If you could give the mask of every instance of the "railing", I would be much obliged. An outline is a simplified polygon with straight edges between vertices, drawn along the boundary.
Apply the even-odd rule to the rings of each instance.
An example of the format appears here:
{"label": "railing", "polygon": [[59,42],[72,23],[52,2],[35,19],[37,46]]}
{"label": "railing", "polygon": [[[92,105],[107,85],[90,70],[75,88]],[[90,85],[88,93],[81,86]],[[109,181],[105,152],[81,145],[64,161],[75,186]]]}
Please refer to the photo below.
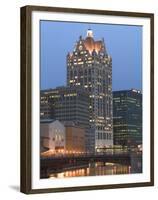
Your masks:
{"label": "railing", "polygon": [[94,153],[90,152],[61,152],[63,153],[56,152],[58,153],[54,152],[48,151],[41,154],[41,158],[63,158],[68,157],[66,158],[73,157],[88,157],[105,156],[127,156],[133,154],[140,154],[141,156],[142,152],[138,151],[120,151],[110,150],[112,151],[104,152],[92,152]]}
{"label": "railing", "polygon": [[71,153],[67,154],[61,153],[54,154],[50,154],[43,156],[41,156],[41,159],[51,159],[55,158],[53,159],[65,158],[63,159],[68,158],[85,158],[89,157],[93,158],[98,157],[129,157],[133,155],[142,155],[142,153],[140,152],[120,152],[122,153],[118,152],[98,152],[92,153],[86,152],[84,153]]}

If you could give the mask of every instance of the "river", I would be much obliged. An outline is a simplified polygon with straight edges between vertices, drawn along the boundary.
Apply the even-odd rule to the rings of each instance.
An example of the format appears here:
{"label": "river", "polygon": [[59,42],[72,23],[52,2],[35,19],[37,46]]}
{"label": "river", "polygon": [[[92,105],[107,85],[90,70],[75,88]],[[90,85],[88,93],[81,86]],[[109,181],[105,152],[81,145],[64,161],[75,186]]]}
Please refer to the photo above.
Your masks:
{"label": "river", "polygon": [[131,164],[129,165],[119,164],[111,163],[97,162],[89,163],[88,165],[82,166],[75,166],[77,167],[68,169],[64,169],[60,172],[56,173],[51,173],[47,176],[50,178],[60,178],[73,177],[88,176],[92,176],[109,175],[124,174],[141,173],[142,171],[142,164],[141,160],[135,159],[137,160],[132,160]]}

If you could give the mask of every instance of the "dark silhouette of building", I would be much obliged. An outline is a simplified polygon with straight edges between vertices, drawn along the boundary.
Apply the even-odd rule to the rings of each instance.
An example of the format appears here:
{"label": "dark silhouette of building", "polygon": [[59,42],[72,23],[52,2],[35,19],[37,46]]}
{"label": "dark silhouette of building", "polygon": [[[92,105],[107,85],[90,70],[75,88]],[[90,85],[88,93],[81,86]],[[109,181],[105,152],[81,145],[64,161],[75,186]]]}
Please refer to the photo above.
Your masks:
{"label": "dark silhouette of building", "polygon": [[113,94],[113,124],[114,144],[117,145],[127,146],[130,147],[140,145],[142,144],[142,95],[140,91],[138,90],[132,89],[130,90],[114,91]]}

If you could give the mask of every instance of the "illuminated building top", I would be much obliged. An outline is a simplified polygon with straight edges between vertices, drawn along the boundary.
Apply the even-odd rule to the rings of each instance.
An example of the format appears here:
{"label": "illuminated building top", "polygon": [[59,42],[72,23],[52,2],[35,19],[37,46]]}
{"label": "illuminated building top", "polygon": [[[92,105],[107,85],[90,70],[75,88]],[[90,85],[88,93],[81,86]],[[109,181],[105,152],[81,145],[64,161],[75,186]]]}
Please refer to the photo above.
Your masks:
{"label": "illuminated building top", "polygon": [[104,42],[103,38],[102,40],[96,40],[96,42],[93,36],[93,32],[90,28],[89,30],[88,28],[86,37],[84,40],[81,35],[80,37],[79,40],[76,45],[74,51],[78,50],[81,51],[87,51],[87,54],[88,52],[91,56],[92,53],[96,53],[96,54],[100,53],[104,53],[105,55],[106,51]]}

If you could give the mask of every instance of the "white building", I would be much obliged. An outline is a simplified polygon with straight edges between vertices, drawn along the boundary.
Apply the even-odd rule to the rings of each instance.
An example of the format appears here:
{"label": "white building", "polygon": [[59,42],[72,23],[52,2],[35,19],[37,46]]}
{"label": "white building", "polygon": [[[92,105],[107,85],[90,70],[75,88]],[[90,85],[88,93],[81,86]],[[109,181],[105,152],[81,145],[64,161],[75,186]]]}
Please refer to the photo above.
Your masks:
{"label": "white building", "polygon": [[65,150],[65,129],[64,125],[57,120],[41,120],[40,123],[40,151],[43,152],[49,150],[54,150],[56,152],[60,152],[64,150]]}

